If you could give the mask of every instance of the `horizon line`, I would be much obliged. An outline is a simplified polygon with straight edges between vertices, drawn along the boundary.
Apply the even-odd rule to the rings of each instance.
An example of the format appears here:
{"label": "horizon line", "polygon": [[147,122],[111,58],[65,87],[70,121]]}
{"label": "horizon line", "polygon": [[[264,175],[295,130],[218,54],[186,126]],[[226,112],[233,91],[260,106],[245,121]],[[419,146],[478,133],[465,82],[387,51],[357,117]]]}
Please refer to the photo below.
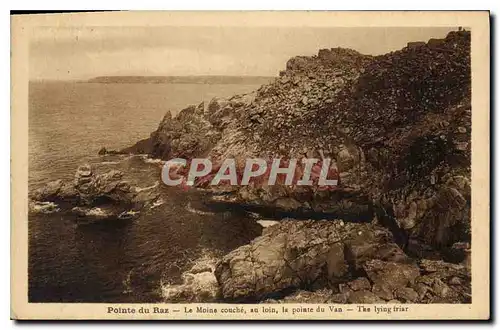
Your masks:
{"label": "horizon line", "polygon": [[98,78],[109,77],[123,78],[134,77],[145,77],[149,78],[154,77],[211,77],[227,77],[231,78],[236,77],[261,78],[275,78],[279,75],[241,75],[207,74],[203,74],[199,75],[195,74],[190,74],[188,75],[103,75],[95,76],[88,78],[67,78],[69,79],[61,78],[37,78],[29,79],[29,82],[59,81],[88,81],[92,79]]}

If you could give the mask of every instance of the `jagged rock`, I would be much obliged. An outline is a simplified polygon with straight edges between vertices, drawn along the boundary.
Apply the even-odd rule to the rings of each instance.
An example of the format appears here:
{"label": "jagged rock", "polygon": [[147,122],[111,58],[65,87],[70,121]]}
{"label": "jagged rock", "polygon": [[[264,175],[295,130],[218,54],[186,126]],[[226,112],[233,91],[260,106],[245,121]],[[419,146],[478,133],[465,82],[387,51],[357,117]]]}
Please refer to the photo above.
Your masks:
{"label": "jagged rock", "polygon": [[437,278],[435,279],[434,280],[433,286],[432,288],[434,293],[440,298],[445,298],[449,295],[450,291],[450,288],[438,278]]}
{"label": "jagged rock", "polygon": [[346,250],[345,251],[350,262],[355,268],[362,269],[366,262],[374,259],[378,260],[391,261],[395,263],[405,263],[410,261],[410,259],[401,249],[397,244],[390,242],[392,239],[385,238],[378,241],[377,237],[381,237],[383,235],[383,231],[377,230],[373,231],[369,230],[361,231],[361,235],[358,234],[351,242],[347,242],[345,246]]}
{"label": "jagged rock", "polygon": [[345,259],[344,250],[344,244],[338,243],[332,245],[326,257],[326,261],[327,273],[329,279],[340,278],[347,274],[348,270],[348,265]]}
{"label": "jagged rock", "polygon": [[163,297],[166,302],[171,302],[175,303],[182,302],[188,302],[192,303],[197,302],[215,302],[219,295],[219,288],[215,277],[213,273],[215,259],[205,256],[196,261],[194,265],[187,271],[182,274],[182,284],[164,284],[161,289]]}
{"label": "jagged rock", "polygon": [[32,198],[39,201],[46,200],[50,201],[57,197],[63,186],[63,181],[59,179],[59,180],[54,181],[50,182],[44,186],[44,187],[34,191],[32,195]]}
{"label": "jagged rock", "polygon": [[221,124],[222,118],[230,114],[233,110],[228,100],[220,98],[214,98],[209,102],[205,116],[212,125],[216,125]]}
{"label": "jagged rock", "polygon": [[467,240],[470,233],[470,209],[466,198],[455,188],[447,185],[443,185],[435,191],[432,197],[426,200],[425,214],[422,218],[413,220],[416,225],[409,230],[411,234],[434,246],[445,246],[457,241]]}
{"label": "jagged rock", "polygon": [[[323,49],[314,57],[297,56],[289,60],[279,78],[261,87],[256,93],[211,101],[203,115],[199,111],[204,105],[187,107],[174,118],[168,113],[150,138],[151,154],[160,158],[207,156],[212,158],[232,156],[277,156],[308,152],[321,148],[323,156],[337,159],[344,185],[359,187],[371,199],[385,198],[394,202],[386,210],[395,213],[399,224],[412,237],[426,241],[435,248],[450,245],[460,236],[467,233],[467,219],[452,220],[459,214],[465,214],[464,218],[470,218],[468,206],[463,207],[463,200],[457,199],[458,209],[442,216],[443,210],[433,208],[448,188],[439,188],[448,174],[469,178],[470,172],[470,31],[453,31],[444,39],[435,39],[380,56],[366,56],[352,50],[339,48]],[[470,202],[470,188],[458,189],[468,205]],[[433,196],[428,196],[428,185],[436,186]],[[443,235],[448,229],[456,234]],[[422,185],[423,178],[430,179]],[[403,212],[396,212],[395,205]],[[311,191],[308,197],[315,198]]]}
{"label": "jagged rock", "polygon": [[374,283],[372,290],[376,295],[386,300],[390,300],[393,299],[393,294],[395,290],[413,284],[416,277],[420,275],[420,271],[416,264],[412,263],[402,263],[390,262],[374,259],[365,263],[364,267],[363,267],[371,281]]}
{"label": "jagged rock", "polygon": [[152,157],[168,160],[174,158],[191,158],[202,155],[207,152],[213,145],[213,138],[207,138],[207,134],[210,134],[212,125],[197,110],[197,106],[191,106],[182,110],[174,118],[169,111],[160,123],[158,129],[152,133],[150,138],[152,146]]}
{"label": "jagged rock", "polygon": [[415,291],[416,292],[417,292],[419,300],[422,300],[431,289],[429,286],[423,283],[419,282],[417,282],[413,287]]}
{"label": "jagged rock", "polygon": [[[390,234],[382,228],[368,224],[352,223],[345,223],[341,226],[339,221],[313,221],[283,220],[278,224],[264,229],[263,235],[257,238],[248,245],[243,246],[224,256],[217,265],[215,273],[220,286],[222,297],[228,300],[260,300],[273,293],[292,288],[303,288],[313,283],[324,281],[338,282],[342,278],[347,276],[348,264],[362,263],[351,258],[363,259],[365,255],[361,252],[356,256],[351,255],[345,256],[342,251],[348,247],[355,249],[361,241],[371,244],[373,250],[384,249],[384,242],[390,239]],[[406,265],[398,265],[403,272],[403,278],[406,273]],[[359,235],[360,230],[364,235]]]}
{"label": "jagged rock", "polygon": [[425,275],[421,275],[416,278],[414,288],[419,295],[420,302],[427,303],[463,303],[470,302],[471,294],[470,270],[464,264],[458,264],[448,263],[441,260],[430,260],[422,259],[419,265]]}
{"label": "jagged rock", "polygon": [[451,278],[448,283],[451,285],[461,285],[462,283],[462,282],[459,278],[454,276],[454,277]]}
{"label": "jagged rock", "polygon": [[47,183],[45,186],[34,191],[31,195],[31,199],[35,201],[48,202],[71,202],[78,199],[78,192],[75,187],[73,183],[65,182],[62,180],[58,180]]}
{"label": "jagged rock", "polygon": [[342,304],[346,304],[348,301],[349,294],[347,293],[337,293],[339,294],[334,294],[330,297],[329,302]]}
{"label": "jagged rock", "polygon": [[102,174],[94,174],[89,164],[80,166],[75,175],[75,180],[74,187],[78,192],[80,201],[89,206],[99,200],[106,199],[115,202],[130,202],[133,197],[130,186],[127,182],[122,180],[123,176],[123,172],[116,170],[111,170]]}
{"label": "jagged rock", "polygon": [[[135,150],[149,149],[152,155],[165,159],[176,157],[209,157],[213,159],[256,157],[299,157],[317,155],[334,159],[338,167],[339,184],[335,192],[247,187],[233,190],[227,197],[231,204],[259,206],[261,210],[276,209],[292,210],[305,209],[337,215],[345,219],[372,219],[375,213],[377,222],[389,228],[395,235],[391,238],[378,233],[380,226],[356,230],[347,222],[341,229],[319,221],[322,230],[309,224],[301,227],[286,220],[255,241],[228,254],[218,266],[216,272],[224,299],[261,299],[272,293],[287,289],[350,280],[350,269],[365,270],[374,285],[354,291],[348,285],[344,291],[331,296],[338,301],[351,301],[412,300],[418,294],[418,302],[470,302],[470,248],[457,248],[456,242],[470,242],[471,108],[470,31],[453,31],[443,39],[409,43],[404,49],[379,56],[366,56],[352,50],[337,48],[320,50],[316,57],[299,56],[290,59],[278,78],[260,88],[252,95],[212,100],[205,112],[202,105],[185,108],[175,117],[167,114],[151,137]],[[411,256],[455,259],[460,265],[424,261],[417,266],[396,244],[406,247]],[[340,235],[340,243],[329,240]],[[49,189],[57,192],[60,188],[56,185]],[[347,274],[344,269],[345,264],[349,265]],[[342,236],[349,231],[349,239]]]}
{"label": "jagged rock", "polygon": [[90,165],[86,164],[83,165],[79,166],[75,174],[75,179],[77,182],[77,184],[81,182],[80,181],[81,179],[83,183],[87,181],[83,181],[84,178],[89,178],[92,174],[92,169]]}
{"label": "jagged rock", "polygon": [[345,145],[341,144],[339,147],[340,150],[338,152],[336,157],[340,171],[343,172],[348,170],[355,165],[356,161],[356,158],[349,150]]}

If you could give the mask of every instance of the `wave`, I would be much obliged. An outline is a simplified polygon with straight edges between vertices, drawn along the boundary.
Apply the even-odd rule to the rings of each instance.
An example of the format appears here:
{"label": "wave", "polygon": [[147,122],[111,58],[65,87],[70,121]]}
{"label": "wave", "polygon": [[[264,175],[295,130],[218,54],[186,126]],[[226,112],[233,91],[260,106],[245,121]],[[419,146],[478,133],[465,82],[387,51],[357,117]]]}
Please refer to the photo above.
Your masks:
{"label": "wave", "polygon": [[101,165],[112,165],[119,164],[122,162],[120,161],[105,161],[98,163]]}
{"label": "wave", "polygon": [[248,211],[247,214],[252,218],[256,219],[260,219],[260,215],[257,213]]}
{"label": "wave", "polygon": [[118,217],[120,219],[130,219],[135,217],[140,214],[140,211],[139,211],[127,210],[129,211],[125,211],[119,214]]}
{"label": "wave", "polygon": [[147,155],[138,155],[145,163],[154,164],[158,164],[163,166],[163,165],[167,162],[161,159],[147,157],[149,156]]}
{"label": "wave", "polygon": [[261,225],[261,226],[265,228],[275,225],[279,223],[279,221],[271,220],[258,220],[257,223]]}
{"label": "wave", "polygon": [[265,228],[268,227],[275,225],[279,223],[279,221],[273,220],[268,220],[262,219],[260,214],[258,213],[248,211],[246,212],[251,218],[256,219],[260,219],[256,221],[258,224]]}
{"label": "wave", "polygon": [[204,302],[213,301],[217,298],[219,289],[217,281],[214,272],[218,259],[211,253],[204,250],[199,258],[194,261],[190,269],[181,275],[182,283],[180,284],[171,284],[162,280],[160,284],[162,296],[166,302],[186,301],[191,302]]}
{"label": "wave", "polygon": [[101,155],[100,157],[101,161],[93,164],[98,165],[115,165],[120,164],[134,157],[134,155],[130,154],[115,154],[111,155],[107,154],[109,155]]}
{"label": "wave", "polygon": [[104,217],[108,216],[109,213],[105,211],[98,207],[94,207],[96,208],[92,208],[88,211],[85,213],[89,216]]}
{"label": "wave", "polygon": [[99,207],[88,208],[82,207],[74,207],[71,211],[76,214],[80,216],[85,216],[99,218],[107,218],[111,216],[113,214],[108,210],[106,210]]}
{"label": "wave", "polygon": [[210,199],[215,202],[236,202],[238,201],[238,197],[237,196],[219,195],[213,195],[215,196],[211,196]]}
{"label": "wave", "polygon": [[55,213],[60,211],[60,209],[57,204],[56,204],[52,202],[30,202],[29,206],[29,210],[34,213],[38,213],[47,214]]}
{"label": "wave", "polygon": [[216,214],[214,212],[204,211],[199,210],[192,207],[190,202],[189,201],[185,209],[189,212],[192,213],[200,215],[212,215]]}
{"label": "wave", "polygon": [[122,292],[124,294],[132,293],[133,291],[133,289],[131,283],[131,278],[133,270],[133,269],[128,272],[126,277],[122,282],[122,284],[124,288]]}

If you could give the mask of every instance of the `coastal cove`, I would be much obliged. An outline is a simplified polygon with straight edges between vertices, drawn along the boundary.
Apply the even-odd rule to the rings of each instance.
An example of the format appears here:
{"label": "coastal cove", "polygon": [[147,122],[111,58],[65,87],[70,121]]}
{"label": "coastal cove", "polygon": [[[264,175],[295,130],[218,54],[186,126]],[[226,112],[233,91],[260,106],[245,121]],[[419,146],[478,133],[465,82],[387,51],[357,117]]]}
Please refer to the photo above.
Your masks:
{"label": "coastal cove", "polygon": [[[471,111],[470,32],[460,28],[439,39],[407,43],[402,49],[378,56],[366,55],[347,48],[320,49],[316,55],[291,57],[275,79],[260,86],[224,87],[182,84],[181,90],[194,97],[188,106],[178,89],[172,92],[172,112],[161,105],[170,102],[164,84],[150,83],[139,86],[122,83],[77,84],[88,89],[80,94],[66,85],[62,87],[59,107],[47,100],[43,112],[37,113],[41,101],[34,102],[33,120],[50,120],[52,130],[38,122],[29,136],[44,142],[30,153],[30,294],[31,301],[128,302],[179,302],[361,304],[448,303],[471,303]],[[333,160],[338,181],[327,191],[312,186],[255,184],[235,186],[207,186],[202,178],[186,190],[161,184],[160,170],[168,160],[203,158],[217,161],[256,158],[312,158]],[[279,306],[265,305],[266,313],[278,313]],[[60,120],[73,121],[73,125],[57,125]],[[70,132],[60,131],[61,127],[78,127]],[[60,110],[53,117],[47,115],[56,108]],[[47,166],[52,161],[60,168]]]}

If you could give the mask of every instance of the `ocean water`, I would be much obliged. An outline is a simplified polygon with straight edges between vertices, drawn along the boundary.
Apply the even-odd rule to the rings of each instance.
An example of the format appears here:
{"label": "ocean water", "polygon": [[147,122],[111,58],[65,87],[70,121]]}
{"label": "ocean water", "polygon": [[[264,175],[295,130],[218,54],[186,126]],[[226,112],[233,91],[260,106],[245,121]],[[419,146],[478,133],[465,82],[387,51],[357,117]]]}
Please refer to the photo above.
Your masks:
{"label": "ocean water", "polygon": [[[73,219],[60,213],[46,214],[29,214],[29,301],[34,302],[156,302],[162,300],[161,283],[179,283],[182,272],[188,269],[197,259],[221,255],[248,242],[260,233],[262,227],[250,217],[232,212],[212,213],[202,211],[204,192],[184,191],[171,186],[162,191],[163,204],[144,212],[134,221],[86,226],[77,226]],[[148,136],[155,129],[167,110],[174,114],[188,105],[210,100],[214,96],[225,97],[254,90],[260,86],[252,85],[149,84],[104,84],[61,82],[32,82],[29,88],[29,185],[32,190],[59,178],[71,180],[79,164],[90,163],[98,170],[118,169],[124,171],[126,180],[141,187],[148,187],[160,181],[160,166],[140,156],[98,156],[97,152],[103,145],[110,149],[120,149]]]}

